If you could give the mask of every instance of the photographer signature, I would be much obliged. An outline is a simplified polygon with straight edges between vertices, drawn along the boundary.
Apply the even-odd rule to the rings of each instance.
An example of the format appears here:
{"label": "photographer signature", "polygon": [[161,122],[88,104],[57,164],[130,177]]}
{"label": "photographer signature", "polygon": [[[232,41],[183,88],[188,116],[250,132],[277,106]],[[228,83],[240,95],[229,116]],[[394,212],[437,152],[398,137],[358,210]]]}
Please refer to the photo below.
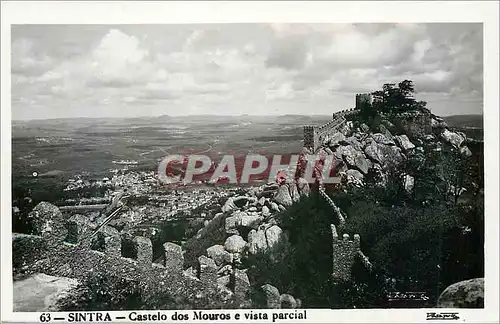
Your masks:
{"label": "photographer signature", "polygon": [[387,295],[388,301],[406,300],[427,301],[429,298],[426,294],[425,292],[389,292]]}
{"label": "photographer signature", "polygon": [[457,312],[445,312],[441,313],[432,312],[428,313],[427,312],[427,316],[426,320],[457,320],[461,317],[459,317]]}

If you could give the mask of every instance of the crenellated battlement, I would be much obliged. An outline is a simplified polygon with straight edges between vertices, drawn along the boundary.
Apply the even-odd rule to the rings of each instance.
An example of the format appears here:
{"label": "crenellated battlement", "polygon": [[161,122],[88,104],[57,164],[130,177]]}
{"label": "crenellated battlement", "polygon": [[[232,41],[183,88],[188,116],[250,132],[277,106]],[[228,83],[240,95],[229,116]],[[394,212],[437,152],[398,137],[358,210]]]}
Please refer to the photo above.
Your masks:
{"label": "crenellated battlement", "polygon": [[347,121],[343,116],[335,116],[334,114],[334,119],[322,125],[317,126],[307,125],[303,126],[304,134],[304,147],[310,148],[315,152],[324,142],[328,140],[329,136],[333,135],[334,133],[338,132],[339,128]]}
{"label": "crenellated battlement", "polygon": [[[66,222],[66,226],[59,226],[51,231],[42,231],[55,220],[49,217],[45,218],[48,225],[41,220],[47,215],[46,211],[58,216],[57,207],[43,202],[41,207],[35,207],[33,216],[39,221],[41,235],[13,235],[13,250],[25,260],[33,263],[33,270],[51,275],[83,279],[97,272],[130,280],[140,282],[144,294],[151,296],[165,292],[176,294],[182,294],[188,297],[202,293],[206,295],[217,296],[222,300],[227,300],[227,292],[223,295],[219,286],[217,272],[218,268],[213,260],[205,256],[199,256],[195,277],[183,270],[184,258],[181,246],[170,242],[163,244],[164,254],[164,261],[160,263],[153,263],[153,246],[149,237],[137,236],[126,242],[124,237],[113,227],[106,225],[102,227],[96,235],[88,235],[95,230],[95,226],[88,219],[81,215],[75,215]],[[232,272],[231,283],[229,288],[231,296],[241,301],[246,298],[246,293],[250,285],[246,273],[236,270]]]}
{"label": "crenellated battlement", "polygon": [[333,256],[333,268],[332,275],[334,279],[342,281],[350,280],[351,276],[351,270],[358,257],[358,253],[361,252],[360,243],[360,238],[359,234],[354,234],[352,240],[349,234],[343,234],[342,237],[339,237],[336,226],[331,224]]}
{"label": "crenellated battlement", "polygon": [[325,191],[324,188],[319,188],[319,193],[322,198],[325,199],[332,209],[335,222],[341,227],[345,224],[345,219],[342,214],[341,210],[336,205],[333,201],[328,195]]}
{"label": "crenellated battlement", "polygon": [[368,93],[365,93],[361,94],[356,94],[356,109],[362,109],[363,107],[364,106],[373,104],[373,98],[372,94]]}
{"label": "crenellated battlement", "polygon": [[356,114],[358,113],[363,105],[367,103],[371,104],[373,101],[371,94],[356,94],[356,108],[345,109],[332,114],[332,120],[322,125],[307,125],[303,126],[304,134],[304,147],[311,149],[314,153],[324,142],[328,141],[329,137],[335,133],[341,131],[342,127],[347,121],[345,117]]}

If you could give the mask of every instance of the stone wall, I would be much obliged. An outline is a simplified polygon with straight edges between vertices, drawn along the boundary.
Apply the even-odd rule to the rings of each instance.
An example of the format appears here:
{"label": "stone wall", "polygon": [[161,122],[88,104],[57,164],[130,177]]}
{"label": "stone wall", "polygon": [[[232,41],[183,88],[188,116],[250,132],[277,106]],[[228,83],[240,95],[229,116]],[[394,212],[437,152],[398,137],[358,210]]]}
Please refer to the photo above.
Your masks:
{"label": "stone wall", "polygon": [[303,139],[303,146],[309,148],[313,150],[318,147],[318,139],[316,135],[316,133],[315,126],[310,125],[306,125],[302,127],[304,132]]}
{"label": "stone wall", "polygon": [[303,126],[304,134],[304,146],[310,149],[315,153],[321,144],[328,140],[329,137],[338,131],[341,126],[347,121],[342,114],[340,116],[334,115],[334,119],[324,124],[319,126],[315,126],[309,125]]}
{"label": "stone wall", "polygon": [[331,226],[332,236],[333,260],[333,268],[332,275],[334,280],[343,281],[348,281],[351,277],[351,269],[359,256],[360,250],[360,235],[356,233],[351,241],[349,234],[343,234],[341,238],[339,236],[337,232],[336,226],[332,224]]}
{"label": "stone wall", "polygon": [[345,117],[358,113],[362,103],[368,102],[371,104],[373,100],[371,94],[356,94],[356,108],[347,109],[334,113],[333,112],[332,120],[322,125],[317,126],[313,125],[307,125],[303,126],[304,136],[304,142],[303,146],[309,148],[315,153],[322,143],[328,140],[328,137],[339,131],[346,122]]}
{"label": "stone wall", "polygon": [[84,279],[98,272],[140,282],[144,294],[151,296],[168,292],[174,296],[182,296],[189,300],[195,298],[207,298],[213,301],[244,303],[249,286],[247,274],[240,271],[234,271],[228,287],[221,287],[217,281],[217,274],[218,268],[212,260],[204,256],[199,256],[197,270],[193,272],[183,270],[184,259],[182,248],[178,245],[171,243],[164,243],[165,260],[163,264],[153,263],[153,251],[152,244],[149,238],[138,236],[133,239],[135,255],[131,258],[123,257],[122,248],[122,239],[119,232],[111,226],[105,226],[93,237],[87,234],[92,230],[87,219],[81,215],[77,215],[69,219],[64,226],[54,224],[55,219],[60,217],[60,213],[55,206],[45,203],[41,209],[38,205],[33,212],[39,216],[46,217],[45,223],[35,215],[41,228],[36,231],[42,235],[13,235],[13,255],[23,256],[15,262],[22,267],[26,267],[30,261],[31,271],[44,273],[50,275]]}
{"label": "stone wall", "polygon": [[[360,236],[356,233],[351,241],[349,234],[344,234],[340,239],[337,230],[337,225],[340,230],[346,221],[341,211],[327,194],[322,186],[317,189],[321,197],[326,200],[332,209],[333,213],[334,224],[331,225],[333,254],[333,264],[332,275],[334,280],[339,281],[345,281],[351,279],[352,268],[355,262],[360,262],[368,270],[372,270],[372,265],[368,259],[363,253],[360,248]],[[304,127],[304,146],[310,149],[315,153],[322,144],[327,141],[329,136],[341,131],[346,122],[346,117],[358,113],[363,104],[372,104],[373,99],[371,94],[356,94],[356,108],[348,109],[337,112],[332,115],[333,119],[324,125],[314,126],[308,125]]]}
{"label": "stone wall", "polygon": [[335,222],[340,226],[344,226],[345,220],[340,209],[336,205],[333,201],[328,195],[325,191],[324,188],[319,188],[319,193],[322,198],[325,199],[332,209]]}
{"label": "stone wall", "polygon": [[372,105],[373,101],[373,98],[371,94],[369,93],[366,93],[362,94],[356,94],[356,109],[360,109],[365,105]]}

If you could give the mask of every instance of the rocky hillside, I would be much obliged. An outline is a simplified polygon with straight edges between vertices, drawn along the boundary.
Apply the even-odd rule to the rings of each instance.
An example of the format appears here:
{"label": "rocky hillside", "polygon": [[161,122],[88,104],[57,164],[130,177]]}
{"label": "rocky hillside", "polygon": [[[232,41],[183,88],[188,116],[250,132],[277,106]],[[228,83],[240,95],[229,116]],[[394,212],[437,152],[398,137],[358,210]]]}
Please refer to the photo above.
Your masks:
{"label": "rocky hillside", "polygon": [[[464,133],[452,131],[443,119],[432,114],[426,108],[416,111],[379,118],[377,122],[369,124],[358,119],[356,115],[338,132],[329,135],[316,153],[304,148],[303,153],[335,156],[336,174],[342,178],[342,184],[331,191],[326,187],[334,199],[330,202],[332,222],[349,216],[334,204],[336,190],[349,193],[349,188],[365,186],[366,182],[376,182],[378,187],[385,188],[390,178],[397,178],[407,194],[411,194],[416,184],[422,178],[419,172],[425,172],[421,167],[427,163],[435,163],[431,159],[435,156],[445,156],[444,152],[452,152],[456,158],[466,160],[474,154],[468,146],[470,141]],[[286,181],[279,181],[251,189],[242,194],[228,198],[221,211],[185,245],[188,263],[202,253],[213,259],[219,267],[219,282],[222,287],[228,284],[229,274],[233,268],[245,269],[249,265],[245,261],[261,253],[271,255],[289,236],[276,219],[303,196],[308,196],[315,185],[310,186],[306,180],[300,177],[300,171],[284,170],[289,176]],[[446,194],[455,195],[458,199],[466,190],[444,176]],[[302,299],[308,296],[295,296]],[[317,179],[321,187],[321,179]],[[273,279],[269,278],[271,284]],[[479,183],[474,184],[480,187]]]}
{"label": "rocky hillside", "polygon": [[[383,184],[388,173],[395,171],[406,161],[412,158],[425,158],[426,153],[433,152],[440,152],[445,148],[460,152],[463,156],[468,157],[473,154],[467,145],[467,138],[464,133],[450,131],[443,119],[431,114],[427,109],[411,114],[404,114],[396,117],[392,116],[391,119],[398,119],[396,124],[387,119],[381,119],[378,125],[370,127],[365,123],[351,120],[344,132],[339,132],[331,135],[323,144],[318,154],[334,155],[341,166],[337,169],[337,174],[344,178],[345,183],[359,185],[363,185],[363,179],[372,173],[380,178]],[[409,174],[402,180],[409,191],[413,185],[413,176]]]}

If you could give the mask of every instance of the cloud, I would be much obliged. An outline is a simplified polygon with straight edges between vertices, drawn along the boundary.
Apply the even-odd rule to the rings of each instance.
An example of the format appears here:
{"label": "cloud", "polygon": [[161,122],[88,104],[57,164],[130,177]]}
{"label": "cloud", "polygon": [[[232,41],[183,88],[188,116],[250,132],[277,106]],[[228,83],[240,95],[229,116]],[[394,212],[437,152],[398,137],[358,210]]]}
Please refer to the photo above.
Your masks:
{"label": "cloud", "polygon": [[471,112],[482,110],[482,26],[477,24],[228,24],[204,25],[106,26],[52,26],[49,33],[58,37],[47,37],[46,27],[18,26],[13,27],[12,50],[12,93],[14,118],[77,116],[97,116],[200,113],[214,114],[325,113],[352,107],[355,93],[375,91],[385,83],[411,79],[415,82],[418,95],[429,99],[429,105],[449,109],[455,104]]}
{"label": "cloud", "polygon": [[33,42],[28,39],[22,38],[13,41],[11,51],[12,55],[11,56],[12,60],[11,69],[12,74],[16,77],[19,77],[22,82],[24,77],[36,76],[44,72],[48,68],[50,68],[53,63],[52,59],[47,55],[45,53],[37,52],[34,47]]}

